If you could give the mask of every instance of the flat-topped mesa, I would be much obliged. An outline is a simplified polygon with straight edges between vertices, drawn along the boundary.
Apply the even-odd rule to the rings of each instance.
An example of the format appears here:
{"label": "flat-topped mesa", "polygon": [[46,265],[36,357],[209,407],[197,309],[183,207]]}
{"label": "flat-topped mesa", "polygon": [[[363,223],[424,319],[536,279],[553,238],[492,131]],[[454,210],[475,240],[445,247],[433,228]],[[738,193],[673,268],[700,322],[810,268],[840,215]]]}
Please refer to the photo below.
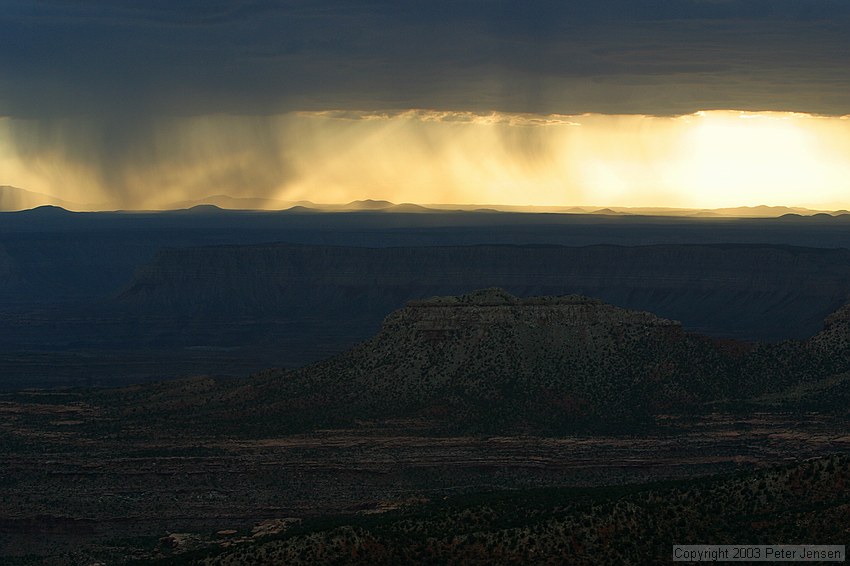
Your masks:
{"label": "flat-topped mesa", "polygon": [[623,309],[589,297],[575,295],[517,298],[501,288],[489,288],[458,296],[434,297],[426,300],[410,301],[406,306],[387,317],[384,324],[385,329],[404,327],[421,330],[444,330],[485,326],[533,326],[588,327],[599,326],[680,327],[680,322],[662,318],[646,312]]}
{"label": "flat-topped mesa", "polygon": [[491,306],[521,306],[567,304],[573,305],[578,304],[605,304],[599,300],[579,295],[549,296],[525,298],[518,298],[502,288],[494,287],[474,291],[470,293],[458,296],[449,296],[433,297],[428,299],[409,301],[406,306],[419,308],[424,307],[455,306],[462,307]]}

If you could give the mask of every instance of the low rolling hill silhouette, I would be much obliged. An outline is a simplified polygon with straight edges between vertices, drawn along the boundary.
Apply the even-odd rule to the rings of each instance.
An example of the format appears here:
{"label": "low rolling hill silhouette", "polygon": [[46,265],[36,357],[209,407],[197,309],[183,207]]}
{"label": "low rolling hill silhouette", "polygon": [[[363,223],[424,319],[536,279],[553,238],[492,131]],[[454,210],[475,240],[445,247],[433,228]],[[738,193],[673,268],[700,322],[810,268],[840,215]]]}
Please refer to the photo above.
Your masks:
{"label": "low rolling hill silhouette", "polygon": [[90,210],[94,207],[90,205],[77,203],[46,194],[29,191],[17,187],[5,186],[0,186],[0,212],[21,211],[32,209],[39,207],[48,206],[60,207],[72,210]]}

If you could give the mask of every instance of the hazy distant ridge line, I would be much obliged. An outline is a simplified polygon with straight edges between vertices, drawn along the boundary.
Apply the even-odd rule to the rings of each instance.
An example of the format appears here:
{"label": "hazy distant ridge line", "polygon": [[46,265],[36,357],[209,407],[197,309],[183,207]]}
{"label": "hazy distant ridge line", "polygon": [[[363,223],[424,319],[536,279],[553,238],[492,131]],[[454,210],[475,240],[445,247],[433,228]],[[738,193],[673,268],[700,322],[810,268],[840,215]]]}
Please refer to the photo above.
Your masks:
{"label": "hazy distant ridge line", "polygon": [[704,217],[775,218],[790,214],[808,216],[819,214],[837,215],[850,214],[847,210],[830,211],[800,207],[759,205],[707,209],[700,208],[599,206],[478,204],[406,203],[399,204],[384,200],[363,199],[344,203],[317,203],[306,200],[294,201],[261,197],[235,197],[223,194],[212,195],[198,199],[178,201],[156,209],[134,208],[122,208],[119,203],[112,204],[106,203],[97,204],[72,202],[52,195],[37,193],[10,186],[0,186],[0,212],[22,211],[44,206],[54,206],[74,211],[101,212],[111,212],[116,210],[161,212],[188,210],[198,208],[211,210],[210,206],[231,211],[298,212],[339,212],[366,211],[404,213],[420,213],[456,211],[488,213],[497,212],[553,213],[572,214]]}

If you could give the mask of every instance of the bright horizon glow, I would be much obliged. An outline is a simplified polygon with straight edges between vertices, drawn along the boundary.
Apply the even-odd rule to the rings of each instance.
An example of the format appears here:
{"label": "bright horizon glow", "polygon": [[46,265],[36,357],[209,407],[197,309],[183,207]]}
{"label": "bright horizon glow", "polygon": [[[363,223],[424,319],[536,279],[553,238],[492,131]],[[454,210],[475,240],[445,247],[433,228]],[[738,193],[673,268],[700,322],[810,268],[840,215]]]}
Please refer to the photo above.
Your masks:
{"label": "bright horizon glow", "polygon": [[339,203],[367,199],[414,203],[697,208],[714,208],[765,205],[835,210],[850,207],[850,119],[797,113],[725,111],[707,111],[681,116],[608,115],[592,114],[573,116],[411,110],[398,112],[299,112],[270,116],[209,116],[161,119],[117,149],[106,144],[96,125],[81,119],[45,124],[0,117],[0,183],[104,208],[155,209],[216,194],[320,203]]}

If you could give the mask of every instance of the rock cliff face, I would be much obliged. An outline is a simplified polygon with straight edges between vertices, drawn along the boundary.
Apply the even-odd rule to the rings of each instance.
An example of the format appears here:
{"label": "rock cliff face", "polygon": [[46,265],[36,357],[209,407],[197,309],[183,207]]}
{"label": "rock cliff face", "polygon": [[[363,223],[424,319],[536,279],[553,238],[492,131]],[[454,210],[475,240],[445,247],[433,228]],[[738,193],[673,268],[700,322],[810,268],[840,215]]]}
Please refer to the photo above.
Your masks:
{"label": "rock cliff face", "polygon": [[850,298],[850,251],[841,249],[818,249],[752,245],[618,247],[498,246],[371,248],[269,245],[163,250],[154,262],[142,268],[118,301],[122,308],[200,316],[219,314],[230,316],[303,313],[332,319],[361,318],[375,328],[383,316],[409,301],[437,295],[459,295],[475,289],[499,286],[520,297],[577,294],[597,297],[609,303],[681,321],[686,328],[716,336],[772,340],[809,337],[821,329],[821,321]]}
{"label": "rock cliff face", "polygon": [[495,431],[515,426],[558,431],[585,422],[624,422],[646,417],[655,411],[724,395],[730,386],[728,361],[708,340],[686,334],[678,323],[644,312],[631,311],[580,296],[517,298],[500,289],[488,289],[461,296],[415,301],[388,316],[377,336],[330,360],[287,373],[273,373],[251,382],[251,395],[270,418],[303,423],[321,417],[339,424],[359,419],[418,418],[465,430]]}
{"label": "rock cliff face", "polygon": [[199,373],[238,376],[270,366],[296,367],[332,356],[376,334],[385,316],[411,300],[499,286],[519,297],[577,294],[596,297],[608,303],[680,321],[685,329],[713,336],[750,340],[803,339],[821,331],[823,318],[847,302],[850,285],[850,217],[734,220],[499,213],[394,214],[382,211],[323,214],[179,211],[163,213],[74,213],[49,208],[19,213],[0,213],[0,244],[10,256],[0,261],[0,388],[95,384],[111,385]]}
{"label": "rock cliff face", "polygon": [[426,333],[443,332],[473,327],[501,326],[552,327],[580,327],[586,329],[599,325],[613,325],[643,327],[656,327],[681,326],[678,322],[662,319],[650,313],[627,310],[608,305],[599,300],[577,295],[545,297],[518,298],[499,288],[489,288],[458,297],[435,297],[429,300],[409,301],[405,307],[388,316],[384,324],[385,331],[413,330]]}
{"label": "rock cliff face", "polygon": [[[625,342],[627,337],[669,334],[662,331],[671,330],[681,335],[680,323],[657,317],[649,313],[632,311],[609,305],[597,300],[575,295],[560,297],[517,298],[498,288],[479,291],[458,297],[441,297],[426,301],[412,301],[405,307],[388,316],[377,339],[393,342],[403,335],[429,341],[450,341],[456,335],[493,335],[505,333],[524,339],[524,335],[532,336],[544,343],[557,336],[569,337],[573,341],[586,341],[593,337],[609,337]],[[574,346],[565,338],[563,347]],[[461,340],[457,347],[462,348],[466,345]]]}

